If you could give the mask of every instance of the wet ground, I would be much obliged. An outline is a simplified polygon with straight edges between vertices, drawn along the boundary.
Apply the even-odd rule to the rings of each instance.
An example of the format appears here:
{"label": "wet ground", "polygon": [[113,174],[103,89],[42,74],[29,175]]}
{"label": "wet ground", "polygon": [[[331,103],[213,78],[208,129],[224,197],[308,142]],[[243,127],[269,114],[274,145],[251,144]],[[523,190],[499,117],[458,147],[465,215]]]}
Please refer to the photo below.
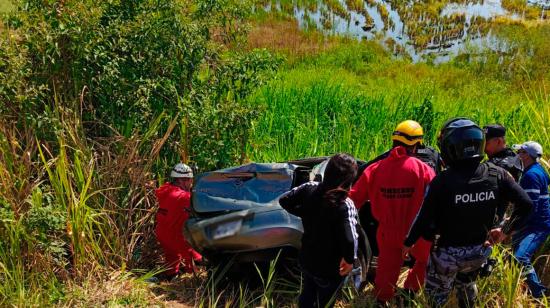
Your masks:
{"label": "wet ground", "polygon": [[297,19],[301,28],[306,29],[316,28],[328,34],[337,34],[346,35],[361,39],[379,40],[394,54],[410,57],[415,62],[431,58],[436,62],[446,62],[453,56],[469,48],[488,48],[501,51],[507,47],[491,34],[489,23],[496,18],[503,17],[512,20],[530,18],[547,19],[550,8],[550,0],[528,0],[527,5],[515,6],[504,0],[445,0],[428,2],[419,0],[279,0],[266,2],[262,9],[269,11],[274,11],[292,16]]}

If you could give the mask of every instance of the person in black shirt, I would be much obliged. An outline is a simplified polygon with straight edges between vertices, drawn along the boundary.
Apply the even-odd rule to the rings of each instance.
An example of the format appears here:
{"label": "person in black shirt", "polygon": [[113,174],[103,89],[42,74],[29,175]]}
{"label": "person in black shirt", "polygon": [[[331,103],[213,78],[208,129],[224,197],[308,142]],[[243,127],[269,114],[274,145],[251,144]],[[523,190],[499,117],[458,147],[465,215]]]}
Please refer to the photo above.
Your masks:
{"label": "person in black shirt", "polygon": [[306,183],[283,195],[279,200],[280,205],[291,214],[301,217],[304,230],[302,238],[302,246],[299,257],[300,264],[304,275],[304,283],[302,292],[299,298],[299,307],[332,307],[335,298],[343,283],[344,279],[350,272],[357,255],[358,244],[357,221],[357,214],[354,204],[347,196],[357,172],[357,165],[355,159],[347,154],[337,154],[330,158],[321,183],[313,182]]}
{"label": "person in black shirt", "polygon": [[523,172],[523,165],[521,160],[517,154],[509,147],[507,147],[505,138],[506,132],[506,128],[499,124],[484,125],[484,129],[486,141],[485,152],[488,157],[488,161],[508,171],[514,178],[516,182],[518,182]]}
{"label": "person in black shirt", "polygon": [[[411,248],[421,236],[435,228],[435,233],[439,235],[436,245],[430,256],[425,291],[435,305],[442,306],[446,301],[453,288],[456,287],[460,307],[472,307],[478,292],[475,282],[477,275],[491,253],[491,245],[500,242],[513,231],[517,230],[523,226],[532,208],[532,202],[526,194],[507,171],[489,162],[482,163],[485,140],[483,132],[475,123],[467,119],[461,118],[448,121],[444,126],[440,135],[440,150],[447,169],[435,177],[430,186],[421,209],[404,242],[403,257],[407,257]],[[507,206],[509,202],[515,204],[510,219],[501,225],[503,218],[498,214],[506,212],[502,208]]]}

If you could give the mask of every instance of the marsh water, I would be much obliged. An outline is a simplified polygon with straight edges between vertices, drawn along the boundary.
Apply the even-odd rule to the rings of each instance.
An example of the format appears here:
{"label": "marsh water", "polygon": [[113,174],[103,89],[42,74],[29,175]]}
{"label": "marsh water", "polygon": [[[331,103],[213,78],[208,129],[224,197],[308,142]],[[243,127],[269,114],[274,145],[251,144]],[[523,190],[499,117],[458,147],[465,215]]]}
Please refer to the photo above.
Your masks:
{"label": "marsh water", "polygon": [[[303,0],[284,1],[270,1],[264,6],[266,10],[286,13],[296,18],[301,28],[306,29],[314,28],[329,34],[340,34],[362,39],[378,40],[388,49],[396,55],[408,56],[415,62],[430,58],[435,62],[444,62],[460,52],[469,49],[489,48],[496,51],[504,51],[508,47],[491,33],[489,22],[495,18],[504,17],[512,20],[525,18],[524,13],[508,11],[503,5],[501,0],[459,0],[441,1],[429,4],[425,1],[413,0]],[[537,18],[543,19],[547,18],[547,10],[550,10],[550,0],[528,0],[528,5],[538,8]]]}

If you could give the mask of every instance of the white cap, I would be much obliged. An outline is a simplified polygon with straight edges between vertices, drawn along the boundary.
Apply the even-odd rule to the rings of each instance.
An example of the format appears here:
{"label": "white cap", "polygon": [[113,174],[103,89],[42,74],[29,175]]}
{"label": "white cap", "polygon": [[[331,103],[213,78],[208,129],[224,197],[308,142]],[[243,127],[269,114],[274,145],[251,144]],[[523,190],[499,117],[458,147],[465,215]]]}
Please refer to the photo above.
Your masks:
{"label": "white cap", "polygon": [[538,143],[534,141],[528,141],[521,144],[517,144],[512,147],[516,150],[524,150],[530,156],[534,158],[538,158],[542,156],[543,152],[543,150],[542,146]]}
{"label": "white cap", "polygon": [[173,178],[193,178],[193,172],[191,168],[187,165],[182,163],[177,163],[174,167],[169,175]]}

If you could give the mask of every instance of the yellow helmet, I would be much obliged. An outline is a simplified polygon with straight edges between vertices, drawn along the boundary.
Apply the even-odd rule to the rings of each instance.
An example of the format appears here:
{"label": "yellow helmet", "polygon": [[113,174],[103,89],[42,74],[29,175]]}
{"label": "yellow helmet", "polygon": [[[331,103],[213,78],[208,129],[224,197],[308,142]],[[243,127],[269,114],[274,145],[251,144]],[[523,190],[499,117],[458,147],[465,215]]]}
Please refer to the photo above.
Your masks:
{"label": "yellow helmet", "polygon": [[422,143],[423,137],[423,129],[421,125],[417,122],[412,120],[407,120],[398,124],[394,131],[392,135],[392,141],[398,141],[402,143],[407,145],[412,146],[418,143]]}

